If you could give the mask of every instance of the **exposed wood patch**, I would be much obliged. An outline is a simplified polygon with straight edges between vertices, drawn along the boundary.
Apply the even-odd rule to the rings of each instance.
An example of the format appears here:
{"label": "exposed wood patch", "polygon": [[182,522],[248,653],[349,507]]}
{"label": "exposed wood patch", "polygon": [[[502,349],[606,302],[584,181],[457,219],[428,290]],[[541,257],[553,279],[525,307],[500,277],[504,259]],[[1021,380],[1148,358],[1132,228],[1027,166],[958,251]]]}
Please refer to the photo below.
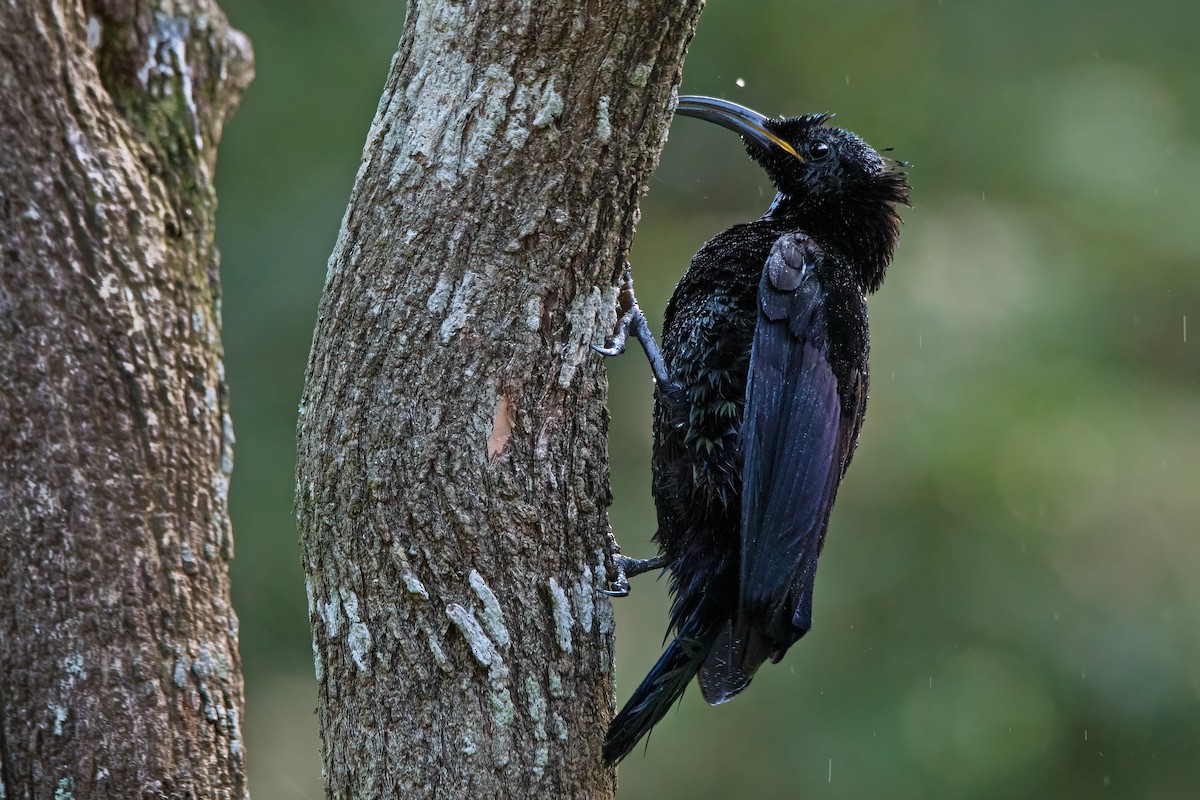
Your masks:
{"label": "exposed wood patch", "polygon": [[488,439],[487,448],[489,463],[494,463],[503,452],[511,436],[514,421],[512,403],[505,394],[501,392],[497,402],[492,431]]}

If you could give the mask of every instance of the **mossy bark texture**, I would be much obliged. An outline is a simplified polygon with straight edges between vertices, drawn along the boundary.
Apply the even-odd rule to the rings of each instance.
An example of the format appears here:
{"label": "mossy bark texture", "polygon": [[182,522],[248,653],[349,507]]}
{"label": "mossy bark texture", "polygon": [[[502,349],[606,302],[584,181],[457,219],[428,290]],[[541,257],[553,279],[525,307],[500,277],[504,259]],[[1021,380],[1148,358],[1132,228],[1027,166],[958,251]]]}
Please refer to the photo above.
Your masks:
{"label": "mossy bark texture", "polygon": [[221,127],[253,73],[249,44],[208,0],[0,0],[0,798],[243,798],[246,792],[240,723],[243,695],[227,566],[232,550],[227,504],[232,438],[221,359],[217,254],[213,244],[213,165]]}
{"label": "mossy bark texture", "polygon": [[616,289],[633,233],[637,203],[662,147],[685,50],[702,6],[701,0],[600,3],[577,0],[414,0],[367,145],[320,305],[300,419],[297,505],[310,605],[327,785],[332,798],[613,797],[615,773],[600,763],[601,742],[613,707],[611,605],[601,590],[610,576],[605,368],[588,345],[602,342],[613,327]]}

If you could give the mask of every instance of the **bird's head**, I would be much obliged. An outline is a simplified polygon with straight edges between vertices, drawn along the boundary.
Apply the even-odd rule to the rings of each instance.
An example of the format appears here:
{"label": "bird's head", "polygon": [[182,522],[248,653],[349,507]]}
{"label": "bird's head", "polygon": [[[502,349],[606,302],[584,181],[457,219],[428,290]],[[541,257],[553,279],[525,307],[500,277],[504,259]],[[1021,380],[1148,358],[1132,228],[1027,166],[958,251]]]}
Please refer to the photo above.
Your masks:
{"label": "bird's head", "polygon": [[878,285],[897,239],[899,220],[894,206],[909,203],[909,189],[903,163],[884,158],[855,133],[826,124],[830,115],[819,114],[774,119],[737,104],[720,99],[697,96],[681,96],[676,113],[711,121],[740,134],[751,157],[764,169],[778,193],[771,215],[791,217],[813,229],[806,232],[827,235],[853,254],[866,260],[864,282],[871,289]]}

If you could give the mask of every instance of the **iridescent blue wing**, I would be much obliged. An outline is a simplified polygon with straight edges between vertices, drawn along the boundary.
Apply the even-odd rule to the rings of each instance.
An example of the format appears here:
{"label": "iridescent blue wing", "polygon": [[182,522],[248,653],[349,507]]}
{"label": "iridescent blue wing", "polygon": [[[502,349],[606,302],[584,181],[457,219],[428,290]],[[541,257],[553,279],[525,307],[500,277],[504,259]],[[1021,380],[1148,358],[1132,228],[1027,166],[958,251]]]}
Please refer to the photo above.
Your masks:
{"label": "iridescent blue wing", "polygon": [[769,657],[776,660],[810,628],[813,578],[833,499],[847,459],[854,420],[843,421],[837,381],[831,364],[823,289],[817,277],[824,254],[816,243],[802,234],[788,234],[776,241],[763,270],[759,292],[759,311],[752,345],[742,431],[741,557],[738,606],[733,620],[702,670],[701,686],[709,703],[723,702],[745,688],[758,666]]}

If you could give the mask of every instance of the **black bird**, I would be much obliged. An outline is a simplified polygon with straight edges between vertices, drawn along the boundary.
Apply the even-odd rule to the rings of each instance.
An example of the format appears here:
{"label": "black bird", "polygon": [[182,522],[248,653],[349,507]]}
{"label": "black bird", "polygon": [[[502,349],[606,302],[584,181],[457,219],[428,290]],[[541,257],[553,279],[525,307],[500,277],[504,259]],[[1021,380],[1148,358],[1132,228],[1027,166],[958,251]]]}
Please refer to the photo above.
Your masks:
{"label": "black bird", "polygon": [[618,577],[611,594],[627,594],[626,576],[662,566],[670,571],[672,642],[610,726],[603,753],[608,764],[622,760],[664,715],[697,673],[705,701],[722,704],[746,688],[762,662],[777,662],[811,627],[814,578],[836,492],[854,451],[867,400],[869,339],[865,295],[879,288],[900,233],[897,206],[909,203],[909,189],[902,163],[886,160],[854,133],[827,125],[825,114],[772,119],[725,100],[681,96],[677,113],[714,122],[741,134],[750,157],[764,169],[778,192],[768,211],[756,221],[731,227],[705,244],[693,258],[667,306],[661,355],[627,283],[629,308],[604,355],[620,354],[630,332],[643,343],[656,376],[652,489],[657,507],[659,558],[639,562],[618,555]]}

